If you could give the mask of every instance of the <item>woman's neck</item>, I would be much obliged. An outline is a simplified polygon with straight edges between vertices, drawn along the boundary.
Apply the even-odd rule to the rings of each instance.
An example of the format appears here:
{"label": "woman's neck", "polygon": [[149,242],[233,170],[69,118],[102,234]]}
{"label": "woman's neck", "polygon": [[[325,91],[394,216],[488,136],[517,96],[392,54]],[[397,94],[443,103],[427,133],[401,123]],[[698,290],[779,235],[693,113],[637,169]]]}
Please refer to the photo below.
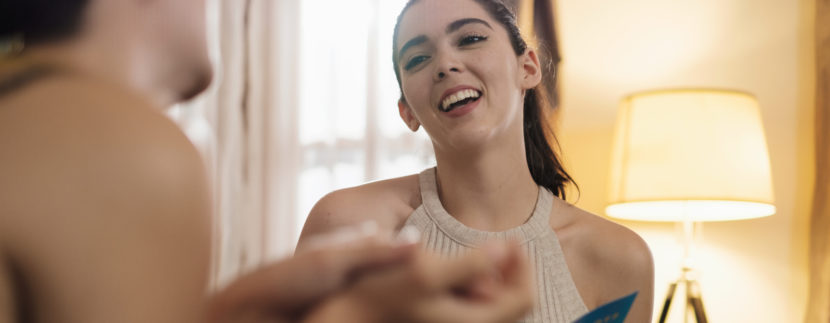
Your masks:
{"label": "woman's neck", "polygon": [[469,227],[486,231],[503,231],[520,225],[526,221],[534,210],[540,187],[533,181],[526,159],[523,141],[518,144],[488,145],[487,149],[474,155],[453,153],[436,151],[438,192],[443,206],[452,216]]}

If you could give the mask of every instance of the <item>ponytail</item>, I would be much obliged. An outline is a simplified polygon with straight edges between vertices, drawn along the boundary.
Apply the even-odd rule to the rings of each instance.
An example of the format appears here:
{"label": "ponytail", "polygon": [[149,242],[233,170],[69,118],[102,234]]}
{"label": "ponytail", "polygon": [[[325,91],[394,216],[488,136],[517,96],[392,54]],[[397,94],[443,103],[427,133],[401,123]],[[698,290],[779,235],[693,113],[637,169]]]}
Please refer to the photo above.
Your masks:
{"label": "ponytail", "polygon": [[536,184],[544,187],[556,196],[566,200],[566,193],[565,188],[567,184],[577,185],[572,178],[565,170],[558,155],[559,145],[554,133],[547,121],[545,110],[551,108],[545,90],[541,85],[526,91],[524,102],[524,116],[523,123],[526,158],[531,175]]}

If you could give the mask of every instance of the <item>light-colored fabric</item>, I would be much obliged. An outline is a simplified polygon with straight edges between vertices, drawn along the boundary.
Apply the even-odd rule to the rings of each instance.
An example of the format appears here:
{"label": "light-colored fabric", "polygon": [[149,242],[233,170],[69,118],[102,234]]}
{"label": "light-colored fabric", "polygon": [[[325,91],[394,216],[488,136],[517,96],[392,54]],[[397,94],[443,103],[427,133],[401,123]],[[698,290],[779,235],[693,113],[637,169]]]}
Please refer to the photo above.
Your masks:
{"label": "light-colored fabric", "polygon": [[[291,1],[248,0],[244,1],[216,1],[218,57],[216,91],[207,95],[209,118],[215,129],[217,142],[215,178],[219,261],[217,279],[220,284],[241,273],[256,267],[269,258],[278,258],[289,254],[293,248],[293,242],[297,236],[295,218],[290,216],[294,206],[294,182],[298,166],[295,159],[282,156],[297,156],[297,129],[292,110],[281,108],[295,105],[298,96],[291,82],[283,82],[279,76],[289,77],[298,73],[294,66],[298,56],[293,49],[298,41],[296,34],[298,5]],[[274,11],[286,13],[277,19],[273,15]]]}
{"label": "light-colored fabric", "polygon": [[212,182],[214,198],[213,288],[219,287],[240,274],[257,267],[269,259],[280,258],[291,254],[298,235],[298,219],[293,216],[296,208],[297,176],[299,172],[299,142],[295,108],[299,94],[294,81],[300,75],[296,65],[300,55],[295,49],[299,43],[299,2],[258,0],[232,1],[209,0],[208,5],[208,31],[211,57],[214,64],[214,82],[206,92],[195,100],[171,109],[171,117],[178,122],[205,157]]}
{"label": "light-colored fabric", "polygon": [[501,232],[488,232],[474,229],[466,226],[447,213],[442,205],[437,192],[437,184],[435,176],[435,168],[429,168],[419,175],[422,203],[408,218],[404,227],[411,226],[421,231],[424,249],[449,257],[458,257],[487,241],[497,239],[510,239],[520,242],[530,259],[536,275],[537,291],[537,305],[529,316],[520,322],[569,323],[588,312],[587,308],[578,292],[566,263],[563,252],[555,233],[550,226],[549,221],[554,196],[541,186],[533,213],[527,221],[520,226]]}
{"label": "light-colored fabric", "polygon": [[333,190],[359,185],[369,181],[400,176],[421,170],[434,162],[431,143],[424,132],[413,134],[400,121],[396,104],[400,94],[388,56],[391,51],[392,32],[398,13],[407,0],[244,0],[236,1],[208,0],[208,28],[215,75],[211,88],[194,101],[173,108],[170,113],[204,154],[213,183],[215,206],[213,282],[216,287],[268,261],[289,256],[293,251],[305,219],[315,202]]}
{"label": "light-colored fabric", "polygon": [[813,206],[810,227],[811,232],[810,243],[810,294],[806,322],[830,322],[830,0],[816,0],[816,7],[816,84],[816,177]]}

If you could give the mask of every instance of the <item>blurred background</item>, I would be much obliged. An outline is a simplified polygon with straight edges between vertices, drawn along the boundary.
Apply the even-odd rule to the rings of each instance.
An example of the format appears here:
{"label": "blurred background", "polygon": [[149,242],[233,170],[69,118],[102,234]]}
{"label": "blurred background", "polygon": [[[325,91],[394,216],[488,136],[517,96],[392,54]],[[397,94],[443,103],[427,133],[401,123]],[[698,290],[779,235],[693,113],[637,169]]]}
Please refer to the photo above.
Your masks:
{"label": "blurred background", "polygon": [[[828,322],[829,262],[826,247],[829,228],[826,181],[815,181],[827,171],[816,166],[828,152],[815,147],[825,139],[817,106],[828,110],[825,95],[830,67],[828,60],[828,6],[821,0],[515,0],[525,32],[544,36],[553,57],[560,56],[558,87],[559,105],[552,120],[561,144],[565,165],[582,190],[568,195],[571,203],[605,217],[614,126],[622,97],[644,90],[685,87],[723,88],[745,91],[757,97],[769,149],[776,215],[749,221],[707,223],[703,232],[698,232],[696,257],[704,303],[711,322]],[[212,173],[216,198],[215,284],[219,284],[266,261],[291,255],[305,218],[315,202],[329,191],[375,180],[412,174],[434,164],[430,142],[423,132],[411,133],[399,119],[396,105],[399,94],[391,64],[392,29],[405,0],[256,0],[234,1],[209,0],[210,45],[217,72],[216,82],[206,94],[169,112],[204,153]],[[678,277],[681,258],[676,224],[615,220],[638,232],[651,246],[656,266],[655,303],[661,303],[670,282]],[[682,322],[682,315],[674,315],[669,322]]]}

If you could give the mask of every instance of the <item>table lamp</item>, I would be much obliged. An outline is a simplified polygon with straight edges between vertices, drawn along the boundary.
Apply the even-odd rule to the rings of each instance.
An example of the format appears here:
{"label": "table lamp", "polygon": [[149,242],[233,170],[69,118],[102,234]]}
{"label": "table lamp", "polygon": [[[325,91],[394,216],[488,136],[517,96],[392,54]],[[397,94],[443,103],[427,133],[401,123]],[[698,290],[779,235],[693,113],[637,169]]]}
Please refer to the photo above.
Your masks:
{"label": "table lamp", "polygon": [[612,157],[609,199],[606,214],[614,218],[631,220],[680,222],[683,226],[683,261],[681,278],[670,285],[658,322],[664,323],[678,284],[686,288],[686,317],[691,311],[698,322],[707,322],[699,286],[693,275],[690,253],[694,232],[694,224],[698,222],[738,220],[769,216],[775,213],[769,157],[757,100],[751,94],[735,91],[704,89],[678,89],[641,92],[622,99],[616,126]]}

